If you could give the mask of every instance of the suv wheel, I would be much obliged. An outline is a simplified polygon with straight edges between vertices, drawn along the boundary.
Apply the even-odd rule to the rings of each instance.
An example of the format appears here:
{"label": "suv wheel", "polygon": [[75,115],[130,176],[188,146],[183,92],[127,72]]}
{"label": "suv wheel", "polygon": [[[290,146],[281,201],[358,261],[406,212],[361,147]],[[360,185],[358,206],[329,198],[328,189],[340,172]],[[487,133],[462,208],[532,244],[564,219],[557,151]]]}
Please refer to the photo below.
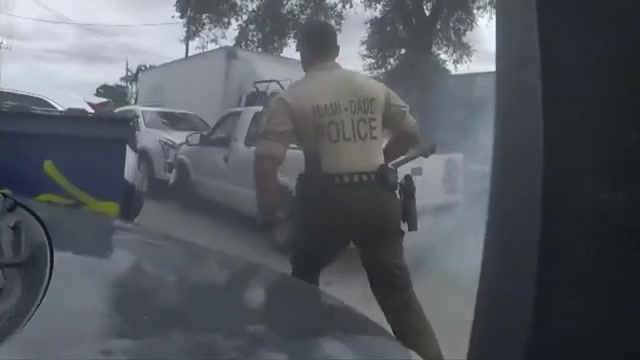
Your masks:
{"label": "suv wheel", "polygon": [[178,165],[174,171],[176,172],[176,177],[172,186],[173,193],[173,197],[181,204],[191,206],[195,204],[196,196],[192,184],[190,174],[186,167],[183,165]]}
{"label": "suv wheel", "polygon": [[140,189],[144,197],[145,196],[153,196],[157,194],[157,182],[154,173],[153,166],[150,160],[146,157],[141,157],[139,167],[141,175],[141,187]]}

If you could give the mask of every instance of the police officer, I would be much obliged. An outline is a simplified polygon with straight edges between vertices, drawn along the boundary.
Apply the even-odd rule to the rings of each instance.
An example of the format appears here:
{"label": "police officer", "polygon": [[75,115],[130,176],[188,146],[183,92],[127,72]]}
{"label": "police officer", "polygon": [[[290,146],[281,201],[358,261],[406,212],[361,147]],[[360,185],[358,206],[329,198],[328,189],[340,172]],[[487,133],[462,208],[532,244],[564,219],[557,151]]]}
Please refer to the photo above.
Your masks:
{"label": "police officer", "polygon": [[[377,175],[381,166],[400,157],[419,142],[416,121],[409,113],[409,108],[395,93],[381,83],[361,74],[343,69],[336,61],[339,51],[336,30],[326,22],[311,19],[303,25],[298,38],[298,48],[305,77],[291,85],[287,91],[271,101],[266,113],[256,150],[255,171],[258,207],[262,225],[273,230],[288,218],[279,208],[277,171],[291,142],[300,144],[305,156],[305,170],[299,181],[296,197],[302,199],[296,213],[295,228],[290,251],[292,276],[318,286],[320,274],[352,241],[357,248],[372,290],[394,334],[399,340],[426,360],[442,359],[442,354],[434,333],[414,292],[411,278],[404,258],[403,239],[404,233],[401,228],[401,205],[394,188]],[[392,136],[384,147],[383,128]]]}

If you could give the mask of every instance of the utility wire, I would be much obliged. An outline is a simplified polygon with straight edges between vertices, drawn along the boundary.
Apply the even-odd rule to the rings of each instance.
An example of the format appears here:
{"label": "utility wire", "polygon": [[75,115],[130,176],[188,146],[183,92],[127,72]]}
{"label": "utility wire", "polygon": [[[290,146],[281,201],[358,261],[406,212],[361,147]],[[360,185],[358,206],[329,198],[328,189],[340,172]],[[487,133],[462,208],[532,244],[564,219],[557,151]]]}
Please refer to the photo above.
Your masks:
{"label": "utility wire", "polygon": [[0,15],[2,15],[19,19],[29,21],[61,25],[81,26],[88,27],[98,27],[121,28],[150,27],[166,26],[173,25],[182,25],[182,22],[168,22],[150,23],[128,24],[119,24],[97,23],[86,23],[63,21],[57,21],[39,18],[28,17],[6,12],[0,10]]}
{"label": "utility wire", "polygon": [[[56,17],[62,20],[63,23],[70,24],[78,24],[77,22],[60,12],[50,7],[39,0],[32,0],[37,6]],[[94,27],[85,28],[91,36],[93,35],[104,40],[108,41],[111,39],[108,39],[100,33],[95,31],[97,29]],[[125,78],[135,73],[129,69],[128,59],[127,58],[125,72]],[[127,84],[127,85],[129,89],[129,84]],[[131,91],[131,89],[128,90]]]}
{"label": "utility wire", "polygon": [[[39,0],[32,0],[37,6],[56,17],[63,20],[63,22],[70,23],[76,23],[72,19],[50,7],[43,3]],[[90,35],[94,36],[103,40],[109,40],[106,37],[99,33],[95,27],[85,27],[84,30]]]}
{"label": "utility wire", "polygon": [[43,3],[39,0],[32,0],[35,4],[51,14],[69,23],[74,23],[74,21],[68,17]]}

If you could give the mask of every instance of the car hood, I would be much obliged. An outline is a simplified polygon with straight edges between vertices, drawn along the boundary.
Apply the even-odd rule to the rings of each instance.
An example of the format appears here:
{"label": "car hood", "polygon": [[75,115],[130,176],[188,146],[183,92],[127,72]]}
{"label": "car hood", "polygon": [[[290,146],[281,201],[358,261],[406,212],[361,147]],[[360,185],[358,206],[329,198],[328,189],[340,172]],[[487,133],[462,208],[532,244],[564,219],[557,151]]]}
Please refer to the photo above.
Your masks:
{"label": "car hood", "polygon": [[183,131],[167,130],[163,130],[161,135],[158,137],[163,138],[168,140],[176,144],[180,144],[185,142],[187,136],[190,134],[194,133],[196,131]]}
{"label": "car hood", "polygon": [[0,346],[0,358],[129,359],[263,358],[268,359],[409,359],[411,354],[380,326],[329,295],[290,277],[236,257],[83,211],[31,202],[25,202],[43,218],[54,245],[53,272],[48,290],[40,306],[26,326]]}

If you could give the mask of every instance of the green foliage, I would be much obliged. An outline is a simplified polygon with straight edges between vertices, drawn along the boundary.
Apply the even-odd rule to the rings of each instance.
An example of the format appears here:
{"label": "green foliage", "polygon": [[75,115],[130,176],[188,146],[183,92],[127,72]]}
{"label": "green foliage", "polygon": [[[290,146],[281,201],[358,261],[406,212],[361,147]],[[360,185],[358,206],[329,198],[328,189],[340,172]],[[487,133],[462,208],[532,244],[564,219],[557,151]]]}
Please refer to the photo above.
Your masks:
{"label": "green foliage", "polygon": [[[202,43],[219,45],[230,30],[236,30],[235,45],[243,48],[280,54],[295,36],[296,31],[306,17],[312,16],[324,19],[341,28],[345,13],[356,5],[361,5],[373,15],[367,22],[367,36],[362,42],[363,50],[362,55],[368,71],[378,77],[397,83],[407,82],[406,87],[417,89],[422,84],[434,81],[437,74],[448,73],[447,65],[459,66],[469,61],[473,54],[473,47],[464,39],[477,26],[480,19],[495,12],[495,0],[214,0],[176,0],[175,7],[179,17],[184,21],[186,36],[190,40],[200,39]],[[416,69],[425,69],[420,74],[416,74]]]}
{"label": "green foliage", "polygon": [[[385,73],[402,62],[403,58],[424,58],[431,57],[443,66],[447,64],[458,66],[469,61],[473,54],[473,47],[464,39],[478,24],[478,20],[485,15],[492,15],[495,7],[495,0],[361,0],[366,8],[376,14],[367,21],[368,31],[367,36],[362,43],[364,50],[362,55],[366,62],[368,70],[374,73]],[[409,66],[417,65],[410,61]]]}
{"label": "green foliage", "polygon": [[218,45],[226,39],[226,35],[229,30],[236,30],[235,45],[246,49],[262,51],[280,55],[284,49],[295,36],[295,32],[306,18],[311,16],[327,20],[340,29],[344,18],[344,12],[348,7],[350,2],[345,0],[198,0],[176,0],[175,7],[179,17],[184,21],[185,31],[185,40],[203,39],[207,42]]}
{"label": "green foliage", "polygon": [[114,103],[115,107],[119,107],[124,106],[129,104],[129,97],[128,90],[126,86],[121,84],[106,84],[106,83],[97,87],[94,95],[98,97],[110,100]]}
{"label": "green foliage", "polygon": [[280,54],[293,38],[302,21],[309,16],[323,18],[341,28],[345,12],[357,5],[362,5],[374,15],[367,21],[368,33],[362,43],[364,59],[368,70],[375,75],[386,73],[404,62],[407,67],[416,66],[416,58],[433,58],[427,63],[437,63],[441,67],[448,65],[459,66],[469,61],[473,54],[473,48],[464,38],[476,27],[480,18],[492,14],[495,8],[495,0],[214,0],[176,0],[175,7],[179,17],[183,20],[188,40],[200,39],[205,43],[218,45],[225,40],[229,30],[236,30],[235,45],[243,48]]}

